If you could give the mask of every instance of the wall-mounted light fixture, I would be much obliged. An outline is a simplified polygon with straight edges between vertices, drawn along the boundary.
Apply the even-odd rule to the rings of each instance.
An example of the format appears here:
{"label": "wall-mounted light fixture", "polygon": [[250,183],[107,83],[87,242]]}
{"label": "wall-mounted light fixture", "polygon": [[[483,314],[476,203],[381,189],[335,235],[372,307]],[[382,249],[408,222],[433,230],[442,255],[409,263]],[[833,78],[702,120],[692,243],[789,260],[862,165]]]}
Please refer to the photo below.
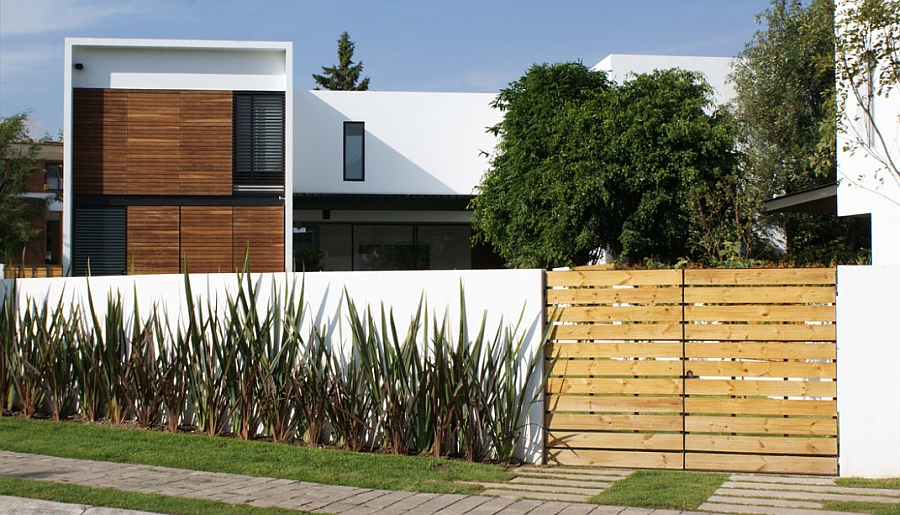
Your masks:
{"label": "wall-mounted light fixture", "polygon": [[74,63],[74,68],[77,70],[83,70],[84,68],[84,64],[79,62],[78,63]]}

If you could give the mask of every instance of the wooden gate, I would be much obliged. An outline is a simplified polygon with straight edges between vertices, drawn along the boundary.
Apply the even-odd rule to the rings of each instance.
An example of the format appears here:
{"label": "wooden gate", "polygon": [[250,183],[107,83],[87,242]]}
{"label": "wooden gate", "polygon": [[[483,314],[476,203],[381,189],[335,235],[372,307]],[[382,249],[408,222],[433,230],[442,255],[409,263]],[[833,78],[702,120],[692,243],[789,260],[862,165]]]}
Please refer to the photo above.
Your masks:
{"label": "wooden gate", "polygon": [[646,271],[586,270],[547,272],[548,318],[553,327],[547,349],[546,458],[549,463],[622,467],[822,474],[837,474],[835,269],[780,269],[718,270],[650,270]]}

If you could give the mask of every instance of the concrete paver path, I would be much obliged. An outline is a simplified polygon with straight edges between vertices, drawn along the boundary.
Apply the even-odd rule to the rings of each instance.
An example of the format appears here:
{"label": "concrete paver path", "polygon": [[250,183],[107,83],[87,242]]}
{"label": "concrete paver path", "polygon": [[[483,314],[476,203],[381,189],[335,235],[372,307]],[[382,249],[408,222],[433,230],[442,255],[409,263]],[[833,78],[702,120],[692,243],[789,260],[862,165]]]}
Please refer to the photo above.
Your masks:
{"label": "concrete paver path", "polygon": [[[86,486],[253,505],[346,515],[404,515],[408,514],[481,515],[682,515],[690,512],[584,504],[584,500],[631,473],[623,470],[525,467],[514,470],[518,477],[505,485],[488,484],[484,495],[432,494],[326,485],[290,480],[129,464],[91,461],[0,451],[0,476],[76,484]],[[706,513],[781,515],[840,515],[823,509],[822,500],[866,500],[900,504],[900,491],[837,487],[832,478],[733,474],[699,509]],[[0,514],[20,514],[52,513],[79,515],[135,515],[139,512],[0,496]]]}

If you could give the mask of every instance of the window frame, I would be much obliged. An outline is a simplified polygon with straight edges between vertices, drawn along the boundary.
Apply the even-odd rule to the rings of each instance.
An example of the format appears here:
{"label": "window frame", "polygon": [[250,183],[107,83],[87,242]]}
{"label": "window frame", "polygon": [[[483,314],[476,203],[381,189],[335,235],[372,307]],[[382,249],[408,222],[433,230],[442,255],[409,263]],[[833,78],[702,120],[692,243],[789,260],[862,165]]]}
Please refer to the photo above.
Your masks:
{"label": "window frame", "polygon": [[[343,121],[343,180],[347,182],[365,182],[365,121]],[[348,127],[357,127],[361,129],[359,134],[360,140],[360,149],[361,155],[359,171],[359,177],[348,177]],[[358,136],[354,134],[353,137]]]}

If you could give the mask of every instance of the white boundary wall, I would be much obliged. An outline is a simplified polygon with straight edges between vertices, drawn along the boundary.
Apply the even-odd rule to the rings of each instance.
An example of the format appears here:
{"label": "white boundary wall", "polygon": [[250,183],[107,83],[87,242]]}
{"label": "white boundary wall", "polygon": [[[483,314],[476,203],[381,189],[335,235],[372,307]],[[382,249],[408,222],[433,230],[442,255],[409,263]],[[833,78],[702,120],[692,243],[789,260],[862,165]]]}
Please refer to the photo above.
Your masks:
{"label": "white boundary wall", "polygon": [[[398,331],[404,331],[423,294],[428,306],[429,317],[448,315],[452,334],[457,334],[460,308],[460,287],[464,289],[470,336],[475,336],[483,316],[487,315],[487,334],[493,335],[499,326],[512,326],[521,318],[520,331],[525,333],[525,352],[532,356],[541,342],[544,311],[543,307],[544,274],[542,270],[485,270],[478,271],[321,272],[302,274],[254,274],[249,277],[259,286],[258,309],[266,309],[274,284],[283,291],[285,279],[293,279],[298,287],[303,282],[307,308],[316,324],[338,334],[345,347],[351,336],[347,326],[344,294],[345,288],[359,311],[370,305],[375,316],[379,318],[381,306],[392,309]],[[29,297],[39,302],[48,297],[52,307],[62,297],[65,303],[81,304],[87,309],[87,281],[99,317],[104,317],[108,293],[118,291],[122,294],[126,315],[131,308],[136,293],[142,316],[146,316],[154,304],[167,311],[170,317],[183,316],[185,308],[185,289],[183,275],[149,275],[145,276],[111,276],[84,278],[24,279],[16,282],[20,299]],[[224,309],[226,291],[236,292],[237,274],[191,274],[191,289],[195,299],[218,298],[220,309]],[[516,456],[531,463],[540,463],[543,455],[543,398],[531,410],[528,424]],[[540,385],[543,360],[539,358],[536,373],[524,393],[530,399]],[[2,281],[5,288],[11,281]]]}
{"label": "white boundary wall", "polygon": [[842,266],[838,268],[837,323],[837,374],[839,426],[839,466],[841,477],[900,477],[900,302],[897,298],[897,291],[900,286],[900,266]]}

